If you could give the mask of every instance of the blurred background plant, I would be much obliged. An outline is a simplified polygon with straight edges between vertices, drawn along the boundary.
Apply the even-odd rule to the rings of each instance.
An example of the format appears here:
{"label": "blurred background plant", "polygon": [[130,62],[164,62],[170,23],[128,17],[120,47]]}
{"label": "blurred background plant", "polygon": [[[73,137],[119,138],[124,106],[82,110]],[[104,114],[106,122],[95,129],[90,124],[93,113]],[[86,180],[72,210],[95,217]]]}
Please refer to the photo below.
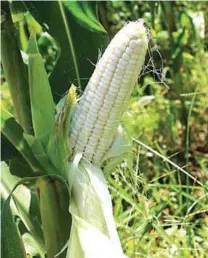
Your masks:
{"label": "blurred background plant", "polygon": [[[114,214],[123,246],[126,253],[129,257],[194,257],[198,258],[207,257],[208,245],[208,195],[204,185],[208,187],[208,7],[206,2],[174,1],[99,1],[98,6],[99,19],[111,38],[128,21],[143,18],[150,29],[151,41],[143,72],[138,83],[135,88],[128,110],[124,116],[122,122],[129,138],[134,137],[132,151],[108,178],[114,205]],[[38,18],[32,8],[26,12],[14,5],[12,14],[23,58],[26,65],[29,59],[25,53],[31,31],[36,31],[38,47],[44,61],[45,67],[50,79],[52,89],[56,89],[57,82],[65,84],[66,80],[52,80],[52,73],[60,53],[60,43],[58,39],[62,32],[59,26],[60,34],[49,35],[53,31],[47,30],[47,23]],[[96,48],[96,54],[84,56],[86,62],[84,66],[90,67],[88,72],[82,72],[80,93],[82,92],[93,70],[99,54]],[[7,87],[3,69],[1,75],[2,84],[1,97],[13,113],[10,94]],[[90,48],[98,46],[102,53],[108,40],[101,37],[99,43],[91,46],[83,39],[82,49],[85,54]],[[54,96],[56,103],[69,86],[67,84],[59,91],[55,92]],[[76,43],[86,36],[79,31],[73,34]],[[27,257],[37,257],[42,255],[43,251],[33,250]],[[75,78],[74,85],[80,86]],[[82,61],[79,54],[78,63]]]}

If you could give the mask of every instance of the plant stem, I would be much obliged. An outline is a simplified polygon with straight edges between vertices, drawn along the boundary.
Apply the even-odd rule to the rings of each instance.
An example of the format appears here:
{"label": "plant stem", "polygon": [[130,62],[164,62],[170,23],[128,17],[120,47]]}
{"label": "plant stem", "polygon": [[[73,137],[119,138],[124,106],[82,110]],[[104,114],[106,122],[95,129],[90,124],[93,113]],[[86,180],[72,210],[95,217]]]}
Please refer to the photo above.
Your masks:
{"label": "plant stem", "polygon": [[[69,198],[67,190],[62,184],[55,180],[51,179],[39,179],[38,184],[39,193],[40,201],[40,210],[43,227],[44,236],[47,253],[47,258],[54,258],[63,248],[67,242],[70,232],[71,223],[71,219],[70,215],[68,211]],[[65,258],[67,252],[64,251],[57,257],[61,258]]]}
{"label": "plant stem", "polygon": [[4,12],[5,18],[2,23],[1,34],[1,51],[2,63],[5,76],[10,90],[11,96],[13,103],[16,117],[18,121],[26,133],[32,133],[32,125],[30,108],[29,89],[28,83],[27,72],[25,68],[17,42],[15,35],[15,29],[12,20],[8,2],[2,2],[2,8]]}

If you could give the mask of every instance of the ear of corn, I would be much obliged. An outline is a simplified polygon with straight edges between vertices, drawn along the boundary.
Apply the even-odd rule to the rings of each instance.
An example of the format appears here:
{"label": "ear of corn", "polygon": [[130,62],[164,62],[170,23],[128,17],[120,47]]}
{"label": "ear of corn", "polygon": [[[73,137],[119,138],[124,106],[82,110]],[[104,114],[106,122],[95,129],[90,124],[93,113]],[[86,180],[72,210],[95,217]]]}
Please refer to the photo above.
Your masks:
{"label": "ear of corn", "polygon": [[[125,258],[123,253],[113,217],[113,213],[111,200],[106,181],[102,171],[99,167],[102,162],[116,156],[115,152],[122,154],[127,149],[121,135],[116,137],[118,125],[127,105],[130,96],[141,70],[144,61],[148,43],[147,33],[142,21],[128,23],[118,34],[117,34],[108,47],[97,65],[95,70],[80,101],[76,106],[72,117],[69,137],[73,154],[73,160],[69,165],[69,185],[72,190],[72,196],[70,206],[70,211],[72,215],[72,227],[67,258]],[[123,145],[123,150],[117,150]],[[110,163],[110,168],[114,165]]]}
{"label": "ear of corn", "polygon": [[103,157],[112,145],[119,123],[128,103],[131,94],[142,68],[148,44],[148,40],[147,33],[142,21],[128,23],[113,39],[102,57],[98,63],[94,72],[80,101],[76,107],[72,121],[70,139],[72,148],[74,149],[74,153],[82,152],[84,157],[89,161],[95,164],[99,164]]}

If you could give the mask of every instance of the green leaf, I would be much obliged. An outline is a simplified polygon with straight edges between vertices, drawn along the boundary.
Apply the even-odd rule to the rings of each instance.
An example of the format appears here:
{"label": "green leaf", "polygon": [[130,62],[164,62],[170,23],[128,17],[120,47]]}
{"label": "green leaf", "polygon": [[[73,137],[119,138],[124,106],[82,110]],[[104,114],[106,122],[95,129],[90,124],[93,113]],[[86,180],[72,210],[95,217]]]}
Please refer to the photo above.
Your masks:
{"label": "green leaf", "polygon": [[94,69],[92,63],[96,64],[99,52],[100,49],[104,50],[108,42],[108,35],[98,20],[96,10],[96,3],[87,1],[83,2],[79,1],[75,2],[67,1],[52,1],[44,2],[26,1],[25,4],[31,13],[44,28],[47,23],[48,32],[56,39],[60,47],[60,54],[54,69],[50,76],[50,82],[55,102],[57,103],[62,95],[67,91],[70,84],[72,83],[83,91]]}
{"label": "green leaf", "polygon": [[27,51],[26,50],[28,39],[28,37],[26,29],[26,23],[25,14],[27,11],[26,7],[25,7],[21,1],[13,1],[10,3],[12,18],[15,25],[15,29],[18,37],[18,41],[23,51]]}
{"label": "green leaf", "polygon": [[20,125],[16,122],[14,118],[11,117],[7,119],[7,113],[3,109],[1,115],[1,131],[3,134],[13,145],[21,154],[30,166],[34,172],[38,172],[38,173],[43,170],[42,169],[39,163],[35,157],[34,156],[31,149],[26,141],[23,136],[23,130]]}
{"label": "green leaf", "polygon": [[[4,192],[5,198],[9,198],[14,201],[15,207],[17,208],[18,214],[29,232],[34,236],[36,243],[41,251],[42,255],[45,251],[43,235],[41,225],[41,220],[39,210],[39,206],[37,196],[35,193],[24,186],[18,184],[22,184],[18,177],[13,176],[10,174],[9,167],[3,162],[1,162],[1,182]],[[11,197],[9,197],[11,193],[14,189],[16,190],[13,192]],[[32,178],[34,183],[36,179]],[[18,187],[16,189],[14,188],[18,185]]]}
{"label": "green leaf", "polygon": [[[1,86],[1,107],[2,113],[4,113],[4,119],[14,116],[14,108],[12,103],[11,96],[10,91],[9,93],[8,83],[4,82]],[[1,135],[1,160],[3,161],[7,161],[15,157],[21,157],[21,155],[18,151],[8,140],[2,133]],[[3,111],[6,110],[5,112]],[[3,114],[1,114],[2,115],[3,117]]]}
{"label": "green leaf", "polygon": [[[50,160],[50,161],[59,173],[60,174],[67,178],[68,159],[68,153],[67,142],[67,138],[63,138],[65,139],[62,141],[57,141],[57,140],[54,134],[51,134],[51,139],[50,137],[49,143],[47,147],[47,154],[46,154]],[[61,136],[60,139],[62,139]]]}
{"label": "green leaf", "polygon": [[[26,177],[33,177],[34,175],[34,174],[31,168],[27,162],[22,158],[21,157],[19,158],[13,158],[9,161],[9,165],[10,171],[12,175],[17,176],[21,178]],[[40,170],[39,176],[40,175],[42,174]],[[37,177],[38,175],[38,170],[36,175]]]}
{"label": "green leaf", "polygon": [[104,28],[100,23],[98,20],[97,16],[96,3],[90,2],[91,1],[81,2],[76,1],[72,2],[70,1],[66,1],[65,0],[64,5],[66,8],[75,18],[77,22],[91,31],[97,32],[106,33],[105,29]]}
{"label": "green leaf", "polygon": [[58,172],[55,167],[52,163],[47,154],[41,142],[31,135],[24,134],[24,136],[27,142],[31,148],[33,154],[40,163],[42,167],[43,167],[45,172],[49,175],[57,175],[59,174],[59,170]]}
{"label": "green leaf", "polygon": [[1,34],[1,52],[2,64],[6,80],[8,84],[14,108],[16,118],[21,125],[25,132],[31,133],[32,129],[31,122],[31,115],[30,108],[29,91],[28,80],[26,68],[23,62],[22,58],[16,37],[15,29],[12,20],[9,7],[9,3],[5,1],[2,5],[2,8],[6,14],[5,19],[2,23]]}
{"label": "green leaf", "polygon": [[17,157],[15,158],[20,157],[21,157],[21,155],[18,151],[8,140],[2,133],[1,135],[1,159],[2,161],[6,161],[6,162],[12,158]]}
{"label": "green leaf", "polygon": [[[65,180],[59,176],[52,175],[43,176],[34,178],[25,178],[16,182],[13,182],[13,188],[14,189],[10,190],[10,184],[8,191],[10,194],[6,201],[14,197],[22,219],[25,224],[31,231],[31,232],[35,237],[37,244],[41,247],[38,234],[34,234],[33,230],[37,230],[36,220],[39,221],[39,216],[36,209],[38,204],[37,200],[35,203],[32,195],[31,200],[30,206],[23,201],[22,192],[18,194],[18,188],[23,188],[22,184],[26,185],[33,184],[38,188],[40,209],[41,217],[43,225],[44,235],[48,257],[53,257],[60,251],[67,241],[69,237],[70,230],[71,224],[71,217],[68,211],[69,200],[69,196],[68,187]],[[31,215],[27,218],[28,207]],[[63,252],[61,257],[65,257]],[[31,209],[31,204],[33,206]],[[8,180],[5,181],[8,183]]]}
{"label": "green leaf", "polygon": [[55,108],[51,92],[47,74],[45,69],[42,57],[39,53],[36,40],[33,34],[29,40],[28,49],[29,63],[28,67],[29,71],[29,79],[30,95],[31,103],[32,119],[34,131],[36,139],[40,140],[44,147],[46,147],[48,143],[50,135],[54,127],[55,121]]}
{"label": "green leaf", "polygon": [[[31,135],[24,134],[22,129],[20,125],[12,117],[8,118],[10,114],[3,109],[2,108],[1,126],[2,126],[1,130],[3,134],[23,156],[26,162],[19,157],[18,159],[14,158],[11,162],[12,168],[12,174],[16,175],[20,177],[27,176],[34,177],[38,176],[42,174],[43,176],[44,170],[48,174],[56,174],[58,173],[47,155],[41,142],[35,138]],[[31,167],[32,171],[29,169],[28,165]],[[24,171],[20,170],[24,168]],[[34,173],[30,173],[33,171]]]}
{"label": "green leaf", "polygon": [[2,234],[2,241],[1,256],[5,258],[26,258],[26,254],[24,248],[23,242],[19,232],[13,218],[10,207],[10,201],[11,197],[4,201],[2,209],[1,218],[2,223],[1,221],[2,226],[1,230]]}

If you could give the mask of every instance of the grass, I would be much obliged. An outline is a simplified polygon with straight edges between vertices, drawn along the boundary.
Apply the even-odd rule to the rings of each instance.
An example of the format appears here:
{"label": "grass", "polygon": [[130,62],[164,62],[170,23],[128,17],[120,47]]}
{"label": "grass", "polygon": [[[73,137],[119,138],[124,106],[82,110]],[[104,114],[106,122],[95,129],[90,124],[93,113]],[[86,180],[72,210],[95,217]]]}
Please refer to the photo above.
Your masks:
{"label": "grass", "polygon": [[207,131],[208,83],[205,73],[206,69],[206,62],[202,65],[198,56],[192,66],[193,71],[190,80],[193,91],[188,93],[182,93],[187,110],[187,123],[185,128],[181,120],[181,109],[180,102],[163,94],[163,88],[149,78],[145,79],[143,85],[147,82],[151,84],[151,95],[154,96],[148,104],[142,105],[141,96],[145,96],[145,87],[136,87],[129,109],[122,120],[128,136],[133,138],[132,152],[114,172],[109,179],[109,183],[114,206],[114,213],[119,233],[126,256],[134,258],[140,258],[144,257],[153,258],[201,258],[208,257],[208,176]]}
{"label": "grass", "polygon": [[[174,183],[171,178],[172,174],[177,174],[177,170],[168,171],[164,168],[165,171],[161,177],[154,177],[149,181],[144,173],[140,172],[140,174],[136,175],[137,171],[134,169],[134,177],[132,183],[132,176],[128,178],[129,173],[125,163],[121,167],[117,168],[113,176],[109,180],[111,193],[113,197],[114,205],[114,213],[116,220],[118,229],[125,252],[130,257],[172,257],[206,257],[208,249],[208,194],[203,186],[199,185],[188,185],[189,193],[186,192],[187,186]],[[170,180],[168,184],[161,183],[161,178]],[[185,203],[181,202],[181,197],[186,197],[189,201]]]}

